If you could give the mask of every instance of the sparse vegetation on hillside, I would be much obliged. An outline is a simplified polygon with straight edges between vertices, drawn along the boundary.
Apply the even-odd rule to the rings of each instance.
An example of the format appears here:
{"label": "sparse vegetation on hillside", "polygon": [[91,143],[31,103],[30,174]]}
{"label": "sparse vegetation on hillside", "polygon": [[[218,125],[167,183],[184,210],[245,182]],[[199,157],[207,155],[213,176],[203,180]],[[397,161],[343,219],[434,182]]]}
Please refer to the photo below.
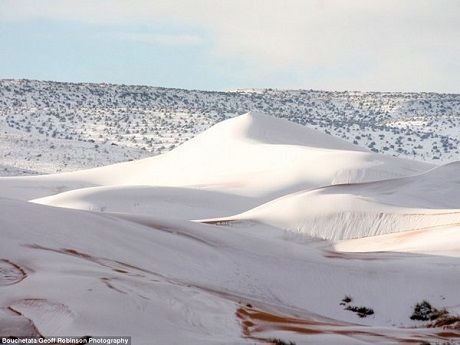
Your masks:
{"label": "sparse vegetation on hillside", "polygon": [[[74,169],[75,159],[71,156],[78,152],[82,157],[77,160],[84,168],[155,155],[171,150],[219,121],[254,110],[268,113],[333,135],[375,152],[424,160],[451,160],[460,159],[459,147],[460,143],[460,94],[411,93],[339,92],[304,90],[275,90],[271,89],[217,92],[106,84],[63,83],[23,80],[0,80],[0,116],[4,121],[0,130],[4,135],[4,140],[34,152],[29,155],[18,151],[10,152],[21,169],[33,170],[38,165],[52,162],[55,171]],[[2,148],[7,154],[9,148]]]}

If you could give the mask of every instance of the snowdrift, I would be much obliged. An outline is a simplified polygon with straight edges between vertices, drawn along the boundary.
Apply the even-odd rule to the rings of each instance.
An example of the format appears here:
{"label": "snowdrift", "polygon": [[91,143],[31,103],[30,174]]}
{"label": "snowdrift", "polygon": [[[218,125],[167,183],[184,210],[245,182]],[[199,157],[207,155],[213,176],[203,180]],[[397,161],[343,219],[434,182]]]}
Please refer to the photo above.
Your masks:
{"label": "snowdrift", "polygon": [[353,184],[345,184],[320,188],[312,191],[298,192],[278,199],[236,216],[225,219],[206,220],[212,222],[245,221],[257,221],[291,231],[298,232],[314,237],[333,240],[351,239],[426,228],[438,226],[454,225],[460,222],[460,162],[445,165],[420,175],[374,182]]}

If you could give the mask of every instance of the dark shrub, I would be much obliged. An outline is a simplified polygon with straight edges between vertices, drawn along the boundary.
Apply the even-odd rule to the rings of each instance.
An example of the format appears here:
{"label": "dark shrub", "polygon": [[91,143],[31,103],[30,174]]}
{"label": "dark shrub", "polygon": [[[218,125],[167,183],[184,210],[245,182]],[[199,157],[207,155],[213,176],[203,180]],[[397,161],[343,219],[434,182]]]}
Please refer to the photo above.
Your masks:
{"label": "dark shrub", "polygon": [[374,310],[373,309],[361,306],[348,306],[344,309],[347,310],[352,311],[356,313],[360,318],[363,318],[374,314]]}
{"label": "dark shrub", "polygon": [[269,340],[273,345],[296,345],[295,342],[290,341],[288,342],[282,340],[278,338],[273,338]]}
{"label": "dark shrub", "polygon": [[410,317],[411,320],[426,321],[431,321],[439,319],[439,318],[447,316],[448,313],[447,310],[443,309],[440,310],[431,306],[431,305],[428,301],[424,300],[420,303],[417,303],[414,307],[413,313]]}

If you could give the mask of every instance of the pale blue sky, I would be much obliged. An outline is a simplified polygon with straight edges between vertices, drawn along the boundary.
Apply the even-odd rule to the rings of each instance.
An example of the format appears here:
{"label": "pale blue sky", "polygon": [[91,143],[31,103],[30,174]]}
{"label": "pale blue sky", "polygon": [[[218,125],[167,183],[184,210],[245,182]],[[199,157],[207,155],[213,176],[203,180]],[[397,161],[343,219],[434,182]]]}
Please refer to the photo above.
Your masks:
{"label": "pale blue sky", "polygon": [[255,87],[294,88],[345,90],[460,92],[460,0],[373,0],[278,0],[192,0],[74,0],[0,0],[0,78],[25,78],[46,80],[104,82],[215,90]]}

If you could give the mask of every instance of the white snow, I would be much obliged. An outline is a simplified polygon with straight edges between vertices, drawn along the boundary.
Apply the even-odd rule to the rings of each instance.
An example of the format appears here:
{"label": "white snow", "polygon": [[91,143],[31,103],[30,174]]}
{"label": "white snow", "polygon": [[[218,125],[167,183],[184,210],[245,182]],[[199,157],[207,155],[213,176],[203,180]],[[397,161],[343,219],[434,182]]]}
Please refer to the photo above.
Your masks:
{"label": "white snow", "polygon": [[220,219],[215,219],[212,221],[255,221],[314,237],[335,240],[358,238],[432,227],[460,224],[460,163],[456,162],[436,168],[420,175],[372,182],[343,184],[294,193],[277,199],[236,216]]}
{"label": "white snow", "polygon": [[[276,337],[299,344],[387,344],[408,341],[449,341],[460,335],[457,329],[426,328],[424,322],[410,320],[413,306],[425,299],[438,308],[446,308],[453,315],[460,313],[459,286],[460,165],[456,163],[441,166],[378,154],[320,132],[256,112],[252,112],[219,123],[168,153],[150,158],[91,169],[51,175],[0,178],[0,333],[56,335],[131,335],[135,344],[255,344]],[[373,308],[374,314],[362,319],[339,303],[347,295],[352,296],[352,305]]]}
{"label": "white snow", "polygon": [[182,186],[258,198],[264,202],[291,192],[339,183],[370,181],[392,177],[398,177],[427,170],[434,165],[430,164],[374,154],[339,139],[288,122],[255,112],[252,112],[218,124],[176,149],[161,156],[94,169],[56,175],[13,178],[5,178],[0,181],[4,196],[12,196],[30,199],[78,188],[106,185],[131,185]]}
{"label": "white snow", "polygon": [[264,112],[345,140],[363,148],[390,156],[398,156],[422,161],[449,162],[460,159],[459,147],[460,141],[460,94],[374,92],[254,89],[226,92],[216,92],[149,87],[145,86],[55,82],[27,80],[0,80],[0,175],[9,176],[72,171],[150,157],[170,151],[220,121],[243,114],[250,110]]}

